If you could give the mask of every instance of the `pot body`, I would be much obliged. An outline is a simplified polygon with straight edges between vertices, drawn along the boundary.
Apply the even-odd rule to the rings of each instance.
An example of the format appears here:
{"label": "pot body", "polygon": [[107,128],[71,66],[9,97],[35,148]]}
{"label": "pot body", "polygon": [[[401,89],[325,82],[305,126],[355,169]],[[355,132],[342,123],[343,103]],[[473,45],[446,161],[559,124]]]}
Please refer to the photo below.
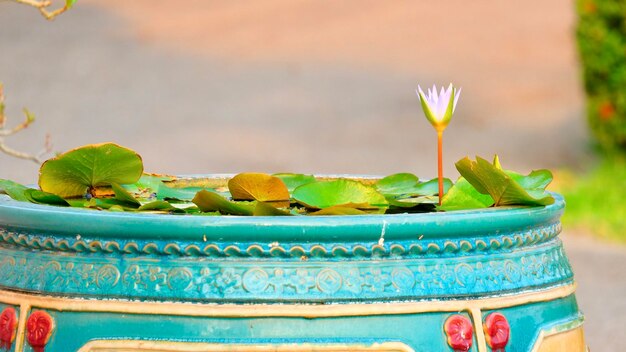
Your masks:
{"label": "pot body", "polygon": [[556,194],[556,203],[546,207],[523,207],[442,213],[321,217],[276,217],[188,216],[102,212],[82,209],[69,209],[21,203],[0,195],[0,348],[18,351],[390,351],[585,351],[581,316],[576,301],[572,271],[558,236],[564,201]]}

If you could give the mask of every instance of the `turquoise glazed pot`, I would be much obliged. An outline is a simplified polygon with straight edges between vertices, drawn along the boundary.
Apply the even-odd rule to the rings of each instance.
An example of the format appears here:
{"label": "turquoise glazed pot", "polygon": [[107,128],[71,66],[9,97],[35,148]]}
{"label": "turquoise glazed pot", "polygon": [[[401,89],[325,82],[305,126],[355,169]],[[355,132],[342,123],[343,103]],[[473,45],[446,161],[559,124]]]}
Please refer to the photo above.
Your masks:
{"label": "turquoise glazed pot", "polygon": [[557,195],[555,204],[545,207],[516,207],[443,213],[317,217],[185,216],[111,212],[47,206],[18,202],[0,195],[0,347],[13,351],[437,351],[585,351],[581,315],[576,302],[572,272],[558,235],[561,229],[559,219],[565,206],[562,198]]}

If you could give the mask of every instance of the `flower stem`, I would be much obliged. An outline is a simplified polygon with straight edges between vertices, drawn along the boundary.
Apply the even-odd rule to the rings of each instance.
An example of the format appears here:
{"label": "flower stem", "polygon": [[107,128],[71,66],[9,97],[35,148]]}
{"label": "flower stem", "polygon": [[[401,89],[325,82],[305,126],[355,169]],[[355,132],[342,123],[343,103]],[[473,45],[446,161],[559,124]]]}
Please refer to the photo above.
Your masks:
{"label": "flower stem", "polygon": [[437,131],[438,147],[438,182],[439,190],[438,194],[439,198],[439,205],[442,205],[442,199],[444,191],[443,182],[443,164],[442,159],[443,161],[442,152],[442,139],[443,131],[441,130],[442,131]]}

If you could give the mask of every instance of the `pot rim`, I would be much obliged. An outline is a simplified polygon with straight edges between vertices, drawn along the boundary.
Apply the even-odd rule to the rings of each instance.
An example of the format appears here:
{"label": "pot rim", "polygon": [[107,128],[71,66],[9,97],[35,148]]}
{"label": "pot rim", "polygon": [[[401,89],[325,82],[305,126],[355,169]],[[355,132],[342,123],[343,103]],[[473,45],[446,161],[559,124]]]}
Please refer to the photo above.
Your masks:
{"label": "pot rim", "polygon": [[[551,192],[555,199],[555,203],[547,206],[512,206],[493,208],[444,212],[400,214],[381,214],[329,216],[294,216],[290,217],[268,216],[199,216],[99,211],[90,209],[57,207],[16,201],[5,195],[0,195],[0,228],[17,229],[31,233],[107,238],[164,239],[175,239],[187,241],[268,241],[297,242],[316,241],[320,242],[343,241],[369,241],[382,238],[393,240],[416,240],[422,236],[431,239],[456,238],[475,235],[495,234],[557,223],[564,210],[565,202],[561,195]],[[374,179],[380,177],[367,175],[315,175],[324,178],[346,177],[357,179]],[[208,175],[186,175],[180,177],[209,177],[219,179],[228,179],[231,174],[212,174]]]}

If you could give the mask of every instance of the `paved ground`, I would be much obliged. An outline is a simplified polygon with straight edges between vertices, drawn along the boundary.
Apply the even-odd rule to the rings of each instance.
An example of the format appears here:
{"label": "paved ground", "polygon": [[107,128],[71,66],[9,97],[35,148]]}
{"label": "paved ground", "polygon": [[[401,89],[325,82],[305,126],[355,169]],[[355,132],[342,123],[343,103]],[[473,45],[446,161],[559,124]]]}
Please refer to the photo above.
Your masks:
{"label": "paved ground", "polygon": [[580,306],[586,318],[585,331],[588,343],[592,351],[623,351],[624,332],[619,327],[626,316],[626,301],[624,297],[626,290],[626,281],[624,277],[624,270],[626,266],[626,247],[605,243],[601,243],[586,235],[571,232],[562,235],[566,252],[570,259],[578,285],[577,298]]}
{"label": "paved ground", "polygon": [[[15,147],[35,151],[46,132],[50,132],[59,152],[83,144],[113,140],[141,152],[150,171],[178,173],[235,172],[245,170],[388,174],[404,170],[431,177],[435,173],[434,133],[421,114],[413,90],[417,83],[425,84],[454,82],[463,87],[463,95],[452,125],[446,133],[445,155],[448,175],[455,176],[452,162],[466,155],[499,153],[505,166],[521,170],[543,167],[575,166],[587,158],[582,99],[573,36],[573,4],[565,0],[550,1],[498,2],[479,0],[461,8],[456,1],[419,2],[337,1],[292,1],[284,0],[211,2],[198,0],[153,2],[148,0],[118,1],[80,0],[76,8],[53,23],[42,21],[32,9],[0,0],[0,79],[6,84],[8,113],[17,116],[22,106],[27,106],[41,118],[26,134],[10,140]],[[622,274],[626,266],[626,249],[595,242],[584,236],[564,236],[579,282],[579,300],[588,317],[587,331],[589,342],[597,351],[616,351],[626,307],[622,297],[626,289]],[[0,156],[0,176],[30,183],[36,179],[37,166]]]}

